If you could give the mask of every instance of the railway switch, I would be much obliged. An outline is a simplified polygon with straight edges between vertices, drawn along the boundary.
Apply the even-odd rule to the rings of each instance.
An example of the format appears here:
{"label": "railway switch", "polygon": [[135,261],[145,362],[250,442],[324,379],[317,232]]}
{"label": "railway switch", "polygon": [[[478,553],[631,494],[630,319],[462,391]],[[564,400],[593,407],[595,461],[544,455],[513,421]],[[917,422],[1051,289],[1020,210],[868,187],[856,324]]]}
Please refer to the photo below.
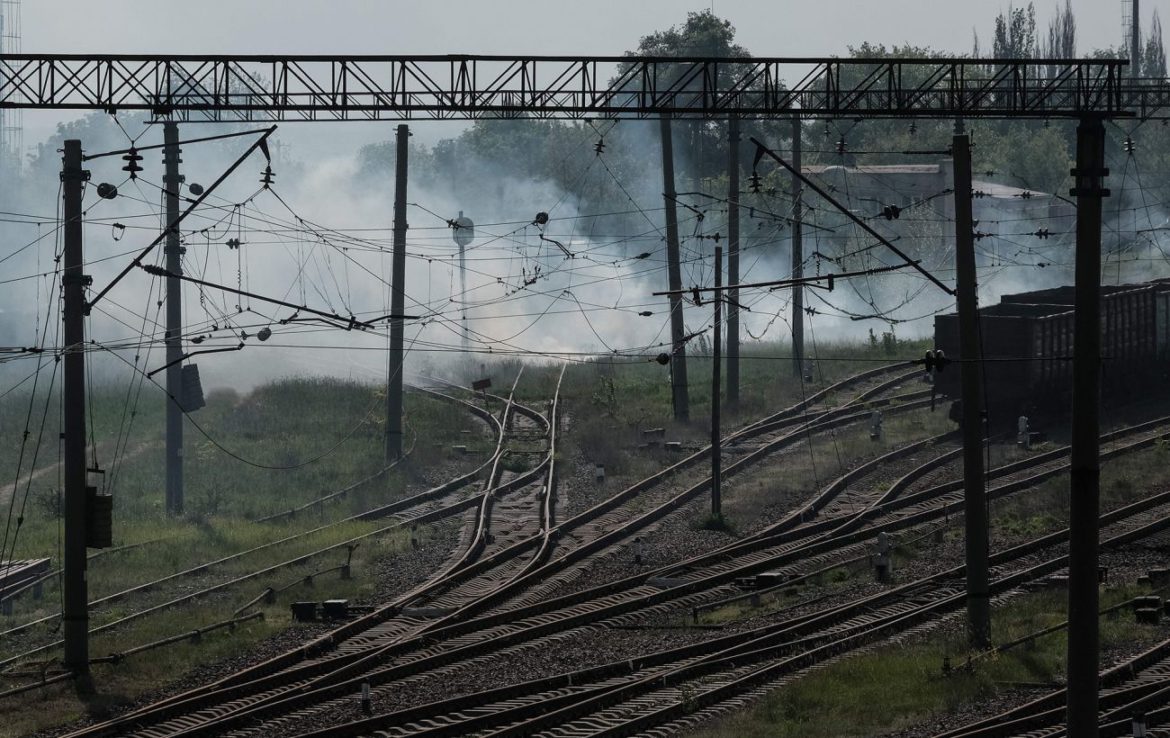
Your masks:
{"label": "railway switch", "polygon": [[1020,415],[1017,424],[1017,445],[1025,450],[1030,450],[1030,441],[1029,422],[1028,417],[1024,415]]}
{"label": "railway switch", "polygon": [[880,440],[882,436],[883,413],[879,410],[875,410],[871,413],[870,420],[870,436],[871,440]]}
{"label": "railway switch", "polygon": [[636,566],[641,566],[643,562],[642,553],[642,541],[640,537],[636,537],[633,542],[634,562]]}

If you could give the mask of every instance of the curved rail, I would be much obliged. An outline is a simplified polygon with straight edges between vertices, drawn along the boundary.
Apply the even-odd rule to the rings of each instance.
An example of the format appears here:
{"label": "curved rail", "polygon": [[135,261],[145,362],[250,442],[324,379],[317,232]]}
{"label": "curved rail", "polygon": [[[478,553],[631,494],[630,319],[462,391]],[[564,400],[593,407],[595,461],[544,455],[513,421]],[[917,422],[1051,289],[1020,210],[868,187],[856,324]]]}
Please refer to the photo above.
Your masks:
{"label": "curved rail", "polygon": [[[352,628],[344,627],[333,632],[306,647],[298,652],[294,659],[317,652],[320,648],[324,647],[340,638],[344,638],[366,626],[362,623]],[[234,676],[215,685],[210,685],[210,689],[214,690],[218,686],[226,689],[258,674],[266,673],[286,665],[288,660],[277,663],[269,662],[261,668],[255,668]],[[850,415],[844,412],[847,408],[840,407],[821,415],[823,416],[835,415],[835,420],[812,424],[816,428],[822,429],[847,422],[852,422],[867,416],[863,413]],[[747,436],[760,435],[767,431],[766,422],[756,424],[728,437],[728,441]],[[701,451],[674,465],[658,475],[655,481],[702,457],[704,453]],[[640,483],[632,488],[617,496],[618,500],[608,502],[611,509],[622,502],[622,495],[632,495],[651,485],[648,483]],[[889,371],[888,367],[880,370],[872,370],[864,374],[866,379],[878,376]],[[838,391],[849,383],[848,379],[818,394],[825,395],[831,390]],[[567,524],[563,523],[559,526],[549,526],[549,538],[559,529],[563,530]],[[782,411],[764,420],[767,421],[775,421],[790,411]],[[806,432],[808,428],[803,428],[786,435],[791,436]],[[815,398],[810,398],[806,402],[798,405],[797,410],[807,407],[809,402]],[[904,381],[904,377],[900,377],[886,384],[891,385]],[[189,693],[176,699],[187,697],[192,698],[196,697],[196,693]],[[169,704],[173,704],[174,700],[169,700],[159,707],[165,707]],[[757,458],[763,456],[761,452],[756,452],[752,457]],[[591,511],[596,515],[599,506],[595,506]],[[204,689],[203,694],[208,694]],[[871,395],[874,390],[870,390]]]}

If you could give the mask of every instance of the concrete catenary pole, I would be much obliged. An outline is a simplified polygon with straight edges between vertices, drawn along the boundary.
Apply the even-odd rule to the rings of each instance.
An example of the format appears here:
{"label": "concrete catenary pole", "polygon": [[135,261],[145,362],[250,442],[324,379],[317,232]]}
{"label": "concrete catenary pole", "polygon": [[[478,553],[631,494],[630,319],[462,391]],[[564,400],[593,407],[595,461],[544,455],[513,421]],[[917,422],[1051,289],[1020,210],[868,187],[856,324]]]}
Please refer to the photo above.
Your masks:
{"label": "concrete catenary pole", "polygon": [[660,118],[662,152],[668,270],[669,301],[671,321],[671,360],[672,404],[675,421],[689,421],[689,398],[684,330],[683,300],[681,294],[680,248],[676,206],[676,195],[673,160],[673,145],[670,119]]}
{"label": "concrete catenary pole", "polygon": [[389,357],[387,399],[386,463],[389,463],[401,457],[403,444],[402,420],[403,408],[403,355],[405,294],[405,256],[407,224],[406,219],[409,128],[405,123],[397,126],[396,168],[391,289],[390,351]]}
{"label": "concrete catenary pole", "polygon": [[[803,286],[799,283],[803,276],[802,211],[802,194],[803,184],[800,178],[794,174],[792,178],[791,271],[793,282],[791,299],[792,305],[792,318],[793,372],[796,377],[803,376],[804,350],[804,338],[803,323],[804,319]],[[801,119],[795,116],[792,121],[792,165],[796,173],[801,171]]]}
{"label": "concrete catenary pole", "polygon": [[1099,484],[1100,467],[1099,454],[1100,375],[1101,348],[1100,291],[1102,200],[1110,193],[1103,185],[1108,172],[1105,166],[1105,130],[1101,119],[1085,118],[1077,128],[1077,165],[1073,172],[1075,186],[1071,193],[1077,200],[1072,421],[1070,471],[1069,570],[1068,595],[1067,718],[1069,738],[1093,738],[1097,737],[1099,644],[1098,598]]}
{"label": "concrete catenary pole", "polygon": [[953,137],[954,201],[956,232],[956,292],[959,329],[959,365],[962,409],[961,432],[963,443],[964,514],[965,520],[968,634],[972,649],[984,650],[990,647],[991,626],[990,619],[988,518],[984,482],[982,373],[979,358],[979,335],[976,268],[972,208],[972,176],[970,140],[966,134]]}
{"label": "concrete catenary pole", "polygon": [[65,500],[62,617],[64,634],[64,666],[80,677],[87,678],[89,671],[86,533],[88,524],[87,506],[85,364],[85,289],[89,279],[83,272],[82,188],[90,173],[82,169],[82,152],[80,140],[66,140],[64,144],[62,181],[64,230],[63,276],[62,280],[65,357],[64,362],[63,397],[64,469]]}
{"label": "concrete catenary pole", "polygon": [[739,282],[740,217],[739,212],[740,182],[740,160],[739,156],[740,122],[738,116],[729,118],[729,179],[728,212],[728,253],[727,276],[729,284],[727,314],[727,406],[733,410],[738,407],[740,390],[740,339],[739,290],[736,286]]}
{"label": "concrete catenary pole", "polygon": [[721,385],[721,332],[722,314],[721,307],[724,297],[721,289],[722,283],[723,259],[722,246],[715,245],[714,308],[714,328],[711,399],[711,444],[712,478],[711,513],[714,522],[722,519],[721,498]]}
{"label": "concrete catenary pole", "polygon": [[[171,276],[166,277],[166,302],[165,343],[167,367],[166,372],[166,509],[169,515],[181,515],[184,509],[183,455],[182,369],[181,365],[182,355],[182,246],[178,228],[171,228],[166,234],[165,249],[166,267]],[[181,150],[179,146],[179,131],[176,123],[167,121],[164,125],[164,181],[167,224],[176,222],[180,214],[180,189],[184,180],[179,170]]]}

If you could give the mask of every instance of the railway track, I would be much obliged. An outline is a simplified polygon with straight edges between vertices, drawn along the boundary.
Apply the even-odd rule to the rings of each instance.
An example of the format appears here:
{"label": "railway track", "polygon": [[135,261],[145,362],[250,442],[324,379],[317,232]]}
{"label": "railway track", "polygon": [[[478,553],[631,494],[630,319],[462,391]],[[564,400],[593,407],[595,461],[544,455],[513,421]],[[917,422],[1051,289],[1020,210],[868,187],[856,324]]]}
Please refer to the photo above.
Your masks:
{"label": "railway track", "polygon": [[[476,468],[430,490],[335,521],[273,540],[255,547],[211,561],[201,563],[178,572],[107,595],[90,602],[91,612],[119,603],[136,595],[153,591],[169,583],[203,574],[212,569],[267,551],[287,545],[349,522],[393,517],[395,522],[374,530],[249,572],[181,595],[151,606],[141,607],[91,630],[91,635],[114,629],[134,621],[240,585],[335,551],[344,551],[368,538],[379,536],[422,520],[431,520],[455,514],[461,510],[459,501],[453,495],[481,476],[497,459],[493,456]],[[0,660],[0,667],[12,665],[60,648],[64,641],[54,640]],[[464,400],[424,389],[419,390],[434,396],[463,406],[495,427],[497,438],[502,439],[503,431],[498,422],[490,413]],[[59,612],[5,629],[0,637],[11,637],[60,620]],[[333,494],[339,497],[369,481],[368,477]]]}
{"label": "railway track", "polygon": [[[298,714],[308,696],[325,700],[353,692],[356,679],[368,678],[376,684],[465,658],[472,658],[486,640],[501,647],[575,627],[595,618],[613,616],[662,603],[684,600],[691,594],[718,587],[746,569],[776,563],[774,554],[734,566],[722,566],[712,576],[697,578],[693,586],[685,584],[664,593],[654,588],[637,590],[646,582],[624,582],[580,595],[575,599],[600,598],[633,586],[635,590],[590,612],[577,612],[562,618],[552,616],[558,605],[571,610],[569,603],[550,601],[541,606],[509,609],[506,617],[491,615],[461,622],[448,619],[441,626],[428,628],[422,641],[403,638],[345,663],[341,658],[330,659],[337,668],[328,674],[329,679],[318,679],[302,665],[291,674],[302,679],[293,683],[298,694],[291,698],[279,696],[287,690],[289,674],[248,674],[221,682],[218,690],[162,704],[155,715],[181,714],[188,709],[198,710],[200,704],[221,706],[206,708],[201,720],[189,721],[177,733],[169,727],[165,734],[208,734],[262,719],[265,714]],[[788,555],[809,560],[818,553],[831,554],[832,549],[850,545],[850,541],[838,541],[836,546],[821,544],[821,552],[814,546],[788,545]],[[128,716],[120,725],[128,728],[137,721],[150,722],[146,715]],[[754,429],[782,419],[774,417],[748,427]],[[164,735],[148,728],[142,735]],[[516,622],[525,633],[517,635]],[[394,662],[394,666],[382,667],[383,662]],[[821,415],[814,423],[829,420]],[[425,642],[436,642],[433,646],[425,647]],[[262,691],[269,686],[274,692]]]}
{"label": "railway track", "polygon": [[[1150,727],[1170,724],[1170,640],[1160,643],[1123,663],[1100,673],[1099,712],[1099,727],[1101,736],[1130,736],[1131,716],[1140,713],[1148,717]],[[1064,726],[1066,697],[1065,690],[1054,690],[1041,697],[992,717],[938,734],[935,738],[1006,738],[1010,736],[1023,736],[1027,738],[1053,738],[1067,734]]]}
{"label": "railway track", "polygon": [[[449,641],[443,649],[432,648],[429,654],[425,648],[422,652],[412,654],[405,649],[400,649],[398,653],[391,653],[391,649],[387,649],[378,654],[379,659],[397,657],[401,664],[384,670],[375,676],[374,681],[385,680],[408,675],[414,667],[421,669],[425,665],[440,664],[444,662],[449,663],[459,659],[450,657],[449,651],[444,659],[442,652],[453,646],[454,653],[464,649],[463,657],[470,657],[474,649],[477,631],[483,628],[489,628],[487,636],[496,640],[501,640],[499,633],[493,634],[490,630],[492,623],[487,619],[481,618],[476,622],[462,625],[463,633],[457,632],[461,626],[457,623],[449,628],[448,633],[443,633],[440,628],[432,630],[429,635],[433,638]],[[348,669],[333,674],[332,684],[320,685],[315,688],[321,693],[320,697],[345,693],[347,690],[351,695],[354,688],[353,679],[362,672],[362,669],[377,661],[377,659],[369,659],[359,668]],[[243,722],[248,722],[247,719],[243,719],[234,711],[241,706],[237,702],[232,712],[236,716],[230,718],[227,722],[215,718],[214,729],[205,723],[201,726],[195,725],[185,729],[177,734],[205,734]],[[294,715],[298,712],[297,703],[301,701],[299,697],[293,700],[285,701],[277,700],[261,706],[263,709],[249,717],[260,719],[262,713],[287,711]],[[805,560],[811,560],[806,554],[816,554],[815,546],[790,546],[789,554],[804,554]],[[561,629],[581,624],[580,613],[575,623],[570,619],[565,619],[557,624]],[[663,602],[687,595],[683,592],[676,591],[669,593],[671,597],[664,597],[658,601]],[[727,573],[736,574],[741,573],[745,569],[741,560],[739,569],[731,569],[722,573],[725,582]],[[524,607],[519,610],[512,611],[513,618],[525,616]],[[596,616],[610,615],[615,614],[615,609],[611,606],[608,613],[604,612],[595,613]],[[298,684],[298,688],[307,688],[309,682]],[[263,695],[259,700],[254,701],[253,704],[266,702]],[[144,735],[163,734],[150,731],[146,731]],[[647,597],[646,592],[633,594],[637,596]],[[706,585],[718,584],[717,582],[707,581]],[[537,626],[528,630],[541,630]],[[242,708],[246,711],[249,705],[245,704]],[[1141,442],[1152,442],[1149,438]],[[604,594],[593,592],[594,596]],[[166,734],[176,734],[173,730]],[[462,638],[464,645],[458,643]],[[554,632],[557,628],[554,629],[545,632]],[[349,683],[345,682],[344,679],[349,679]],[[749,568],[754,564],[749,563]],[[626,584],[638,584],[628,582]],[[529,636],[535,635],[530,632]],[[788,535],[792,535],[791,530]]]}
{"label": "railway track", "polygon": [[[382,675],[388,678],[391,678],[391,675],[389,674]],[[405,675],[407,673],[401,673]],[[289,705],[291,709],[291,707],[293,705]],[[392,668],[391,670],[393,670]],[[253,734],[255,734],[254,732]],[[294,714],[295,716],[295,713]]]}
{"label": "railway track", "polygon": [[[965,601],[960,566],[899,586],[881,594],[759,628],[601,666],[465,696],[443,702],[304,733],[315,738],[357,735],[414,736],[466,735],[515,736],[599,736],[632,735],[718,703],[889,636],[917,628],[962,607]],[[1002,594],[1066,567],[1067,554],[1052,555],[1052,549],[1067,542],[1067,529],[994,555],[993,593]],[[1169,529],[1170,493],[1104,515],[1105,548],[1120,546]]]}
{"label": "railway track", "polygon": [[[758,437],[786,426],[809,429],[855,421],[862,416],[854,411],[858,403],[907,380],[908,376],[904,373],[891,379],[890,375],[898,369],[889,367],[867,372],[829,387],[800,404],[746,427],[729,438],[729,442],[750,437]],[[332,645],[358,633],[366,631],[388,614],[402,614],[406,606],[400,604],[386,608],[360,623],[341,628],[291,655],[273,661],[221,684],[221,689],[231,690],[235,681],[244,683],[253,678],[253,686],[262,689],[267,686],[263,675],[285,668],[290,664],[299,663],[318,651],[334,651]],[[653,478],[621,493],[580,519],[585,519],[617,508],[625,501],[673,474],[702,460],[704,452],[700,451],[684,459]],[[540,536],[536,546],[538,553],[531,561],[538,563],[547,558],[553,543],[563,530],[563,526],[553,526],[551,516],[546,531]],[[842,406],[820,410],[813,409],[816,403],[851,387],[857,387],[857,397]],[[523,584],[524,578],[540,571],[540,567],[531,562],[527,571],[521,571],[507,583]],[[345,676],[351,669],[346,669],[332,675],[334,679]],[[165,712],[171,711],[169,704],[173,700],[159,707]],[[433,622],[427,630],[438,630]],[[302,671],[314,671],[302,664]],[[335,657],[333,661],[344,661],[344,657]],[[528,544],[522,541],[512,547]],[[187,695],[188,699],[199,696]]]}

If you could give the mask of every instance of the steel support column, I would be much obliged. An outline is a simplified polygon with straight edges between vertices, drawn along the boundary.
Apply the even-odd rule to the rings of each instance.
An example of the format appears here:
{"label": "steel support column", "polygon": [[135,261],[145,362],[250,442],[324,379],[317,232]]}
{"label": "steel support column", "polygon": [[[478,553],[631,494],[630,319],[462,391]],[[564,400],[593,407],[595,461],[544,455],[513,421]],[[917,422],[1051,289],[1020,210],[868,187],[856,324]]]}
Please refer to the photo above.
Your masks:
{"label": "steel support column", "polygon": [[959,368],[961,385],[965,538],[968,632],[970,646],[976,650],[986,650],[991,644],[988,517],[984,473],[983,441],[985,433],[977,296],[977,281],[972,213],[972,175],[969,136],[962,134],[953,137],[954,193],[956,236],[956,297],[959,327]]}
{"label": "steel support column", "polygon": [[[676,206],[677,195],[675,187],[671,123],[668,118],[661,118],[660,124],[664,189],[664,198],[669,290],[681,290],[680,247]],[[674,293],[669,296],[671,327],[671,344],[670,361],[673,415],[676,421],[689,421],[689,394],[687,373],[683,300],[680,294]]]}
{"label": "steel support column", "polygon": [[406,218],[408,169],[409,127],[401,123],[397,128],[396,170],[391,287],[390,345],[387,392],[387,424],[385,457],[387,464],[401,457],[403,446],[402,418],[403,410],[403,388],[405,285],[405,256],[407,224]]}
{"label": "steel support column", "polygon": [[1105,164],[1105,128],[1100,118],[1085,118],[1077,128],[1077,153],[1073,194],[1077,201],[1072,424],[1070,481],[1067,691],[1068,738],[1095,738],[1098,734],[1099,603],[1098,580],[1099,505],[1099,435],[1101,347],[1100,292],[1102,201],[1110,192],[1102,186],[1108,173]]}
{"label": "steel support column", "polygon": [[[729,120],[728,254],[727,272],[729,285],[738,285],[740,278],[739,270],[740,230],[739,200],[740,196],[740,119],[733,115]],[[739,291],[735,286],[728,290],[727,321],[727,404],[733,411],[738,407],[740,391],[740,336]]]}
{"label": "steel support column", "polygon": [[85,352],[85,294],[88,278],[84,273],[82,191],[90,173],[82,168],[81,141],[68,139],[65,143],[62,178],[64,228],[63,273],[62,278],[64,333],[63,423],[64,447],[64,532],[62,613],[64,644],[64,667],[85,679],[89,672],[86,532],[88,527],[87,494]]}
{"label": "steel support column", "polygon": [[[179,229],[175,227],[167,231],[164,251],[167,270],[171,276],[166,277],[166,296],[165,343],[167,367],[166,372],[166,512],[171,515],[181,515],[184,510],[183,464],[182,357],[182,249]],[[164,181],[167,223],[177,223],[180,213],[180,199],[179,192],[184,180],[179,170],[180,156],[178,124],[167,121],[164,125]]]}

